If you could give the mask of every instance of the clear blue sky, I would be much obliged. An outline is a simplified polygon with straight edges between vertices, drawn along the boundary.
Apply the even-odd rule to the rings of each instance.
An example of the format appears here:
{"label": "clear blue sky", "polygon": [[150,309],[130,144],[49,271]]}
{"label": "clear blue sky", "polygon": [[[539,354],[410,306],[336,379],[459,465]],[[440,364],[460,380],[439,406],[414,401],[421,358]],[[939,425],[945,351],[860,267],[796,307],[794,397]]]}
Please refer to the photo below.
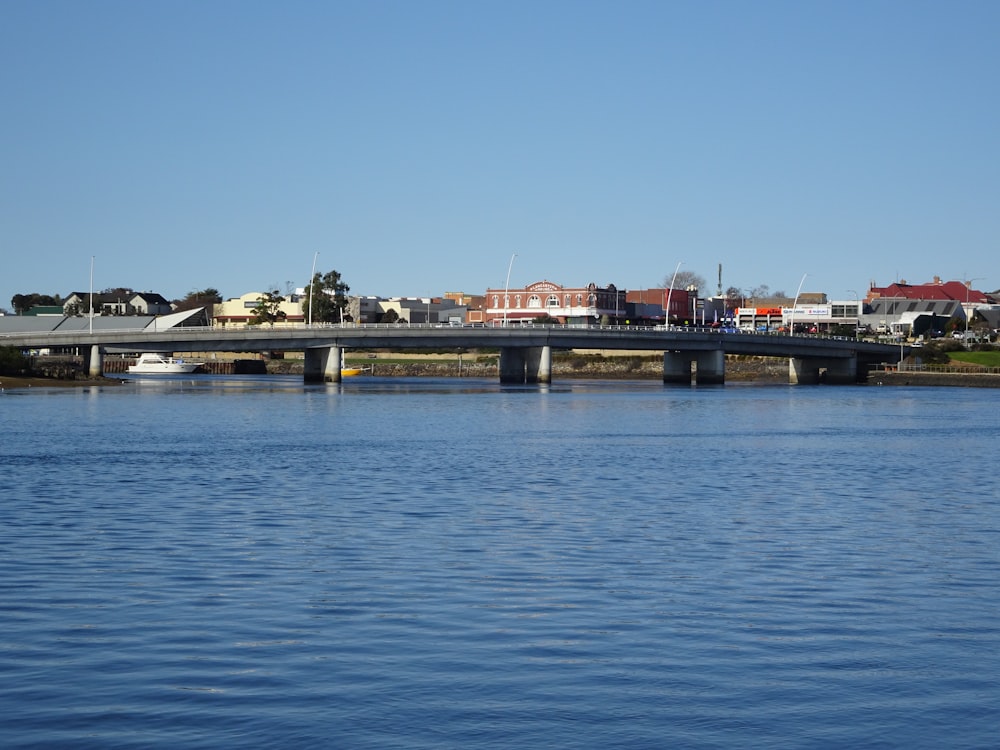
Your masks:
{"label": "clear blue sky", "polygon": [[174,298],[211,286],[227,296],[306,282],[317,251],[317,271],[339,270],[355,294],[422,296],[503,286],[513,252],[512,287],[544,279],[571,286],[593,282],[635,289],[660,285],[680,261],[715,289],[721,263],[723,288],[760,286],[793,294],[797,286],[846,300],[875,283],[973,278],[976,289],[1000,288],[1000,95],[1000,1],[823,1],[360,0],[356,2],[276,0],[6,0],[0,4],[0,256],[0,308],[16,293],[66,294],[88,288],[92,255],[95,289],[124,285]]}

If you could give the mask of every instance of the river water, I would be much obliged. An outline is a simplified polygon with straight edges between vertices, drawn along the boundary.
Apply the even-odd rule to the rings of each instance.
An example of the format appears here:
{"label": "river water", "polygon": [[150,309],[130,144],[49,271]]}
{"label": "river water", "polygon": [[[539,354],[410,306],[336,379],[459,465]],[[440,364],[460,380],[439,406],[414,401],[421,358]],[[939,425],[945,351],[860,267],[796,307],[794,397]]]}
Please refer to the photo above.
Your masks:
{"label": "river water", "polygon": [[3,499],[0,506],[0,742],[3,747],[119,748],[234,747],[443,748],[996,747],[1000,736],[1000,390],[730,385],[716,388],[666,388],[654,382],[559,382],[547,388],[502,386],[487,380],[356,379],[338,386],[305,386],[295,377],[187,377],[138,380],[117,388],[34,389],[1,393]]}

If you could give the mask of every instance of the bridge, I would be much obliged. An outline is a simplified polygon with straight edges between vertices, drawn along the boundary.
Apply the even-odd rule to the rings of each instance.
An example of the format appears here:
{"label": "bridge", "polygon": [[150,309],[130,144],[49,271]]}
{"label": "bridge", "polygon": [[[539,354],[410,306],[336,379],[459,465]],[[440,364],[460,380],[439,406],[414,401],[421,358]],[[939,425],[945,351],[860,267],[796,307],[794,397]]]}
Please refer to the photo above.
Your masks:
{"label": "bridge", "polygon": [[846,338],[768,333],[726,333],[708,329],[614,326],[593,327],[539,326],[490,328],[465,326],[374,324],[306,324],[286,327],[177,327],[165,329],[90,330],[5,333],[0,338],[0,344],[24,349],[75,348],[83,354],[89,375],[100,376],[104,353],[145,352],[196,352],[303,351],[305,382],[340,382],[342,354],[345,349],[499,349],[499,378],[502,383],[551,383],[551,351],[561,349],[585,349],[663,351],[663,382],[691,384],[693,372],[697,384],[722,384],[725,380],[725,354],[789,358],[789,382],[802,384],[864,382],[869,371],[878,364],[903,358],[904,346]]}

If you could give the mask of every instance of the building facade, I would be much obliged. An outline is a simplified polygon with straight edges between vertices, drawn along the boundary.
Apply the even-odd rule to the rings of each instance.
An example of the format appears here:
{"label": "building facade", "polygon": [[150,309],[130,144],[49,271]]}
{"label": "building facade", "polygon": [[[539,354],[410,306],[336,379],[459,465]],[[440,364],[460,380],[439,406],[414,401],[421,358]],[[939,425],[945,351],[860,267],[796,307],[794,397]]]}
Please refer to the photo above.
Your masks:
{"label": "building facade", "polygon": [[485,306],[483,320],[487,325],[518,324],[526,323],[543,316],[547,316],[567,325],[585,325],[618,320],[626,313],[626,294],[612,285],[600,287],[593,283],[583,287],[566,287],[544,279],[522,288],[487,289],[485,296]]}
{"label": "building facade", "polygon": [[[251,323],[254,317],[254,310],[258,305],[260,299],[267,296],[262,292],[251,292],[238,297],[231,298],[215,305],[213,311],[214,326],[223,327],[229,325],[246,325]],[[296,324],[301,324],[306,320],[302,307],[302,297],[296,294],[292,294],[278,305],[278,310],[281,320],[276,321],[274,325],[278,326]]]}
{"label": "building facade", "polygon": [[[159,294],[152,292],[136,292],[130,289],[123,288],[109,291],[93,293],[93,311],[95,315],[129,316],[134,315],[165,315],[174,312],[171,303]],[[73,292],[63,302],[63,311],[65,315],[85,315],[90,312],[91,296],[90,292]]]}

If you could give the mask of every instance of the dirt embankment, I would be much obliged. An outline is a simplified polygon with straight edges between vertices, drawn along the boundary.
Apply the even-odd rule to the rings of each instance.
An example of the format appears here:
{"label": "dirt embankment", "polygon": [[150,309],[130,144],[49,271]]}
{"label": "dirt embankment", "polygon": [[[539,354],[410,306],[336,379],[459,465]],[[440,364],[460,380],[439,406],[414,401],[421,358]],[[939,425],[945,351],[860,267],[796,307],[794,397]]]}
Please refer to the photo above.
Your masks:
{"label": "dirt embankment", "polygon": [[[557,379],[585,378],[598,379],[641,379],[660,380],[663,376],[663,363],[660,357],[627,356],[607,357],[588,355],[555,355],[552,362],[552,376]],[[465,357],[460,361],[456,358],[439,359],[425,358],[405,360],[389,359],[370,359],[361,363],[365,369],[365,374],[383,377],[496,377],[498,373],[496,357],[481,358]],[[787,360],[759,357],[726,357],[726,379],[732,381],[756,381],[779,382],[788,379]],[[278,359],[267,362],[267,371],[274,374],[301,374],[303,367],[302,359]]]}
{"label": "dirt embankment", "polygon": [[872,385],[899,386],[918,386],[1000,388],[1000,375],[974,372],[955,373],[877,371],[871,373],[868,378],[868,384]]}

